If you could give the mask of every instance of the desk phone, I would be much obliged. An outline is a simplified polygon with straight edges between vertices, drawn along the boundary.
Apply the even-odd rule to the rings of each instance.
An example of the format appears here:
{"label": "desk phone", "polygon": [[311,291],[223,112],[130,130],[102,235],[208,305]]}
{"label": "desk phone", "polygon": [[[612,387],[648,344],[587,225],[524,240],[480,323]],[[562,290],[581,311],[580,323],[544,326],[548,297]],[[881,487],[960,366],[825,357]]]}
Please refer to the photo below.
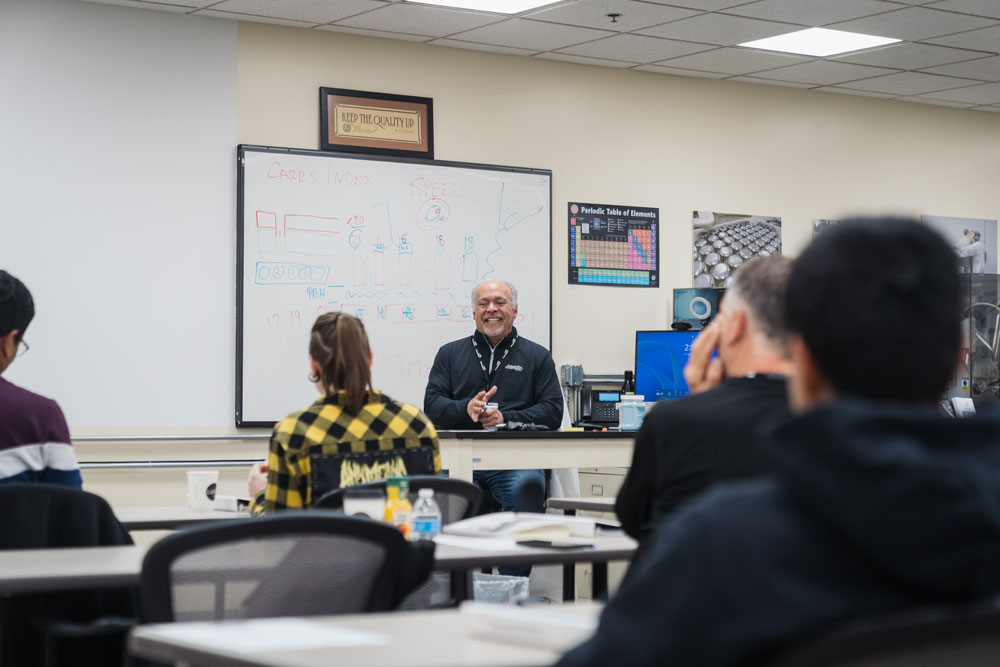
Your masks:
{"label": "desk phone", "polygon": [[620,401],[620,391],[606,391],[594,390],[589,387],[583,387],[581,391],[581,421],[586,422],[607,424],[616,426],[619,422],[617,405]]}

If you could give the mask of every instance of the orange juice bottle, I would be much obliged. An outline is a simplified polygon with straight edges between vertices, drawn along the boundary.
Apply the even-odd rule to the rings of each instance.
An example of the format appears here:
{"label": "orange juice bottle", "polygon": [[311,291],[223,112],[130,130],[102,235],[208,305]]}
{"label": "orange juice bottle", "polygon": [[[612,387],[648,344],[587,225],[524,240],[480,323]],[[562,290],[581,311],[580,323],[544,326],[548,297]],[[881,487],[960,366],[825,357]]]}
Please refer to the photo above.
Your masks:
{"label": "orange juice bottle", "polygon": [[408,540],[410,538],[412,511],[412,505],[408,497],[409,484],[407,476],[391,477],[387,479],[387,490],[386,521],[397,527]]}

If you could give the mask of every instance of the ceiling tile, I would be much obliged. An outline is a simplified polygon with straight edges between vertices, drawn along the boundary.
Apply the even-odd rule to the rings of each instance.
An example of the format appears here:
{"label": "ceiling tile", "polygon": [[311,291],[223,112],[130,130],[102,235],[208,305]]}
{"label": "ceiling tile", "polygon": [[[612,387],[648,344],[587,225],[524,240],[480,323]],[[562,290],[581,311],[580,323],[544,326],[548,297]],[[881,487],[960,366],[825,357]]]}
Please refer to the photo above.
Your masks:
{"label": "ceiling tile", "polygon": [[886,74],[893,73],[888,69],[821,60],[816,60],[804,63],[762,72],[757,75],[762,78],[793,82],[806,83],[814,85],[830,85]]}
{"label": "ceiling tile", "polygon": [[315,26],[317,22],[309,21],[302,21],[259,16],[233,12],[217,11],[213,9],[202,9],[191,13],[195,15],[238,21],[258,22],[291,27],[302,27],[307,28]]}
{"label": "ceiling tile", "polygon": [[953,33],[986,27],[996,23],[994,20],[919,7],[906,7],[895,11],[827,26],[836,29],[907,40],[923,40]]}
{"label": "ceiling tile", "polygon": [[410,41],[424,42],[433,39],[431,35],[410,34],[364,29],[332,24],[327,24],[318,26],[314,29],[326,31],[362,35],[380,38]]}
{"label": "ceiling tile", "polygon": [[804,62],[808,62],[808,58],[770,52],[731,47],[727,47],[706,52],[689,55],[665,61],[659,64],[690,69],[709,71],[733,75],[742,75]]}
{"label": "ceiling tile", "polygon": [[634,62],[629,62],[586,57],[553,52],[539,54],[535,57],[542,59],[555,60],[581,64],[611,67],[628,68],[638,64]]}
{"label": "ceiling tile", "polygon": [[951,90],[931,93],[922,96],[948,101],[963,102],[980,105],[989,104],[996,104],[1000,103],[1000,83],[989,83]]}
{"label": "ceiling tile", "polygon": [[837,21],[843,21],[899,9],[900,6],[878,0],[837,0],[833,3],[829,0],[760,0],[728,9],[725,13],[760,19],[786,21],[816,27]]}
{"label": "ceiling tile", "polygon": [[464,41],[472,41],[542,51],[554,50],[607,36],[613,33],[585,28],[554,24],[518,18],[514,18],[451,36]]}
{"label": "ceiling tile", "polygon": [[414,4],[393,3],[382,8],[336,22],[337,24],[351,27],[402,33],[411,33],[441,37],[504,20],[503,16],[499,15]]}
{"label": "ceiling tile", "polygon": [[466,42],[453,39],[438,39],[428,43],[434,45],[491,52],[512,55],[531,55],[537,53],[538,49],[523,49],[471,42]]}
{"label": "ceiling tile", "polygon": [[[696,15],[698,11],[631,0],[578,0],[569,4],[560,5],[550,9],[544,9],[524,15],[528,18],[571,25],[624,32],[628,32]],[[622,15],[612,22],[607,13],[618,13]]]}
{"label": "ceiling tile", "polygon": [[684,69],[682,68],[667,67],[653,64],[632,68],[635,70],[650,72],[654,73],[689,77],[719,79],[724,78],[725,74]]}
{"label": "ceiling tile", "polygon": [[895,100],[906,102],[958,108],[968,108],[974,106],[973,104],[954,102],[942,100],[936,100],[924,97],[899,97]]}
{"label": "ceiling tile", "polygon": [[300,21],[318,24],[330,22],[374,9],[386,7],[386,3],[373,0],[340,0],[334,3],[323,0],[224,0],[211,6],[212,10],[232,12]]}
{"label": "ceiling tile", "polygon": [[971,31],[959,34],[925,40],[931,43],[968,49],[974,49],[996,53],[1000,51],[1000,25]]}
{"label": "ceiling tile", "polygon": [[926,93],[950,89],[969,85],[973,83],[967,80],[917,72],[902,72],[869,79],[842,84],[842,87],[878,92],[890,93],[896,95],[921,95]]}
{"label": "ceiling tile", "polygon": [[995,82],[1000,81],[1000,56],[989,57],[931,68],[924,71],[950,76],[954,76]]}
{"label": "ceiling tile", "polygon": [[937,9],[953,11],[987,17],[1000,19],[1000,4],[995,0],[942,0],[937,2],[936,1],[927,6]]}
{"label": "ceiling tile", "polygon": [[771,80],[757,77],[740,76],[725,79],[729,81],[757,84],[797,88],[809,88],[813,84],[799,82]]}
{"label": "ceiling tile", "polygon": [[657,4],[666,4],[674,6],[699,10],[704,11],[714,11],[731,7],[741,4],[745,4],[748,0],[648,0]]}
{"label": "ceiling tile", "polygon": [[866,91],[850,89],[838,87],[821,87],[812,89],[813,92],[825,92],[877,98],[884,99],[893,98],[897,96],[891,94],[871,91]]}
{"label": "ceiling tile", "polygon": [[985,54],[981,52],[910,42],[902,42],[871,50],[844,55],[831,59],[836,61],[902,69],[919,69],[977,58],[982,58]]}
{"label": "ceiling tile", "polygon": [[711,49],[709,45],[663,39],[630,34],[623,34],[559,50],[560,53],[634,62],[644,64]]}
{"label": "ceiling tile", "polygon": [[641,34],[728,46],[787,33],[796,30],[799,26],[720,14],[703,14],[694,17],[643,30],[637,31]]}
{"label": "ceiling tile", "polygon": [[163,2],[148,2],[133,0],[84,0],[100,4],[141,8],[152,9],[170,12],[183,13],[210,4],[214,0],[163,0]]}

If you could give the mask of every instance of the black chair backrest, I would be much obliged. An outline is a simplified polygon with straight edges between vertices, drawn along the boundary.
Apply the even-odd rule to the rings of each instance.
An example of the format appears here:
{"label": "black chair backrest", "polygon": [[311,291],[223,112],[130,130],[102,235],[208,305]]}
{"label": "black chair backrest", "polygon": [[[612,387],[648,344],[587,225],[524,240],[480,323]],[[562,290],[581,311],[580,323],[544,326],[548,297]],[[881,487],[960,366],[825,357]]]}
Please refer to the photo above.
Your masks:
{"label": "black chair backrest", "polygon": [[341,443],[344,451],[332,454],[318,454],[310,456],[310,481],[312,489],[312,498],[316,499],[333,490],[379,480],[396,475],[431,475],[435,473],[434,462],[435,452],[432,446],[354,452],[350,450],[350,443]]}
{"label": "black chair backrest", "polygon": [[[73,664],[110,664],[103,658],[122,654],[128,621],[137,617],[138,605],[136,588],[121,588],[20,595],[1,600],[0,665],[37,665],[55,662],[55,655],[73,655]],[[112,546],[131,545],[133,540],[117,519],[108,503],[99,496],[69,486],[30,483],[26,484],[0,484],[0,550]],[[90,625],[101,619],[108,622],[111,618],[122,623],[113,635],[100,636],[102,628]],[[71,636],[52,629],[70,625],[81,641],[66,641],[57,638]]]}
{"label": "black chair backrest", "polygon": [[0,549],[67,548],[93,546],[110,546],[132,544],[131,537],[120,524],[107,502],[100,496],[68,486],[31,483],[27,484],[0,484]]}
{"label": "black chair backrest", "polygon": [[155,622],[333,614],[391,610],[414,587],[427,578],[433,563],[433,553],[417,566],[421,571],[406,591],[401,589],[402,582],[413,571],[412,549],[398,530],[387,524],[345,517],[334,512],[282,513],[265,517],[206,524],[174,533],[154,544],[146,554],[142,567],[141,588],[146,622]]}
{"label": "black chair backrest", "polygon": [[[410,485],[409,494],[411,502],[416,502],[420,488],[430,488],[434,490],[434,497],[442,511],[442,523],[447,524],[477,515],[482,498],[482,490],[476,485],[467,481],[431,475],[417,475],[408,477]],[[345,494],[351,491],[378,490],[384,493],[386,485],[385,479],[348,487],[336,489],[322,496],[315,502],[314,507],[325,509],[342,509]]]}
{"label": "black chair backrest", "polygon": [[780,659],[771,663],[771,667],[975,667],[1000,664],[1000,607],[993,603],[959,608],[940,607],[922,608],[855,622],[820,638],[804,642],[784,653]]}

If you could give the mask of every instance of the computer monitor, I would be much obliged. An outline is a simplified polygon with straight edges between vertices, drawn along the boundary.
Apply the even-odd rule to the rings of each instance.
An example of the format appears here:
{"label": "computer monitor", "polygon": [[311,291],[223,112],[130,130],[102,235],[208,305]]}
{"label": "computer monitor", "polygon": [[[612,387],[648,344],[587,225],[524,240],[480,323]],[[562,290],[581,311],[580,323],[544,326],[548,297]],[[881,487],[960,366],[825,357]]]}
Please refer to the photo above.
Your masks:
{"label": "computer monitor", "polygon": [[684,322],[691,325],[691,330],[699,330],[708,325],[718,312],[720,303],[725,292],[725,288],[681,288],[673,290],[673,305],[672,310],[674,322]]}
{"label": "computer monitor", "polygon": [[635,347],[635,373],[636,393],[643,395],[646,401],[677,398],[688,395],[690,391],[683,375],[683,370],[690,356],[692,344],[699,332],[695,331],[637,331]]}

